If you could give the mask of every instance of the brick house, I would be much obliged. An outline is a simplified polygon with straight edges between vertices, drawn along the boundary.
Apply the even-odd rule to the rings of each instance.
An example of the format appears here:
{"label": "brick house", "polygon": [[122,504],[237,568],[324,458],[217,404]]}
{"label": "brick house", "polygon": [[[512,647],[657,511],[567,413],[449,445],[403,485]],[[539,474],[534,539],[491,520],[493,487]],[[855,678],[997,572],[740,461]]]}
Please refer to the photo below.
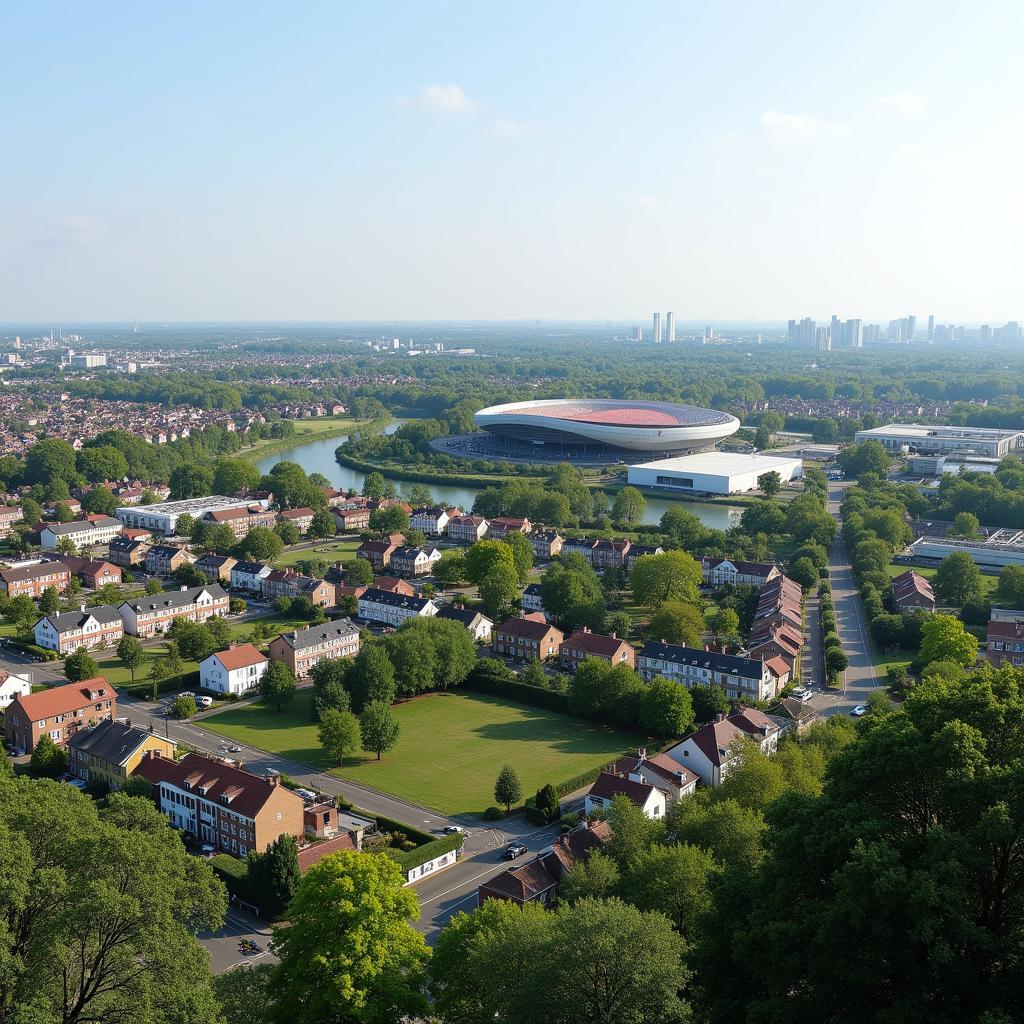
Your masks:
{"label": "brick house", "polygon": [[309,507],[301,507],[303,508],[289,509],[281,511],[277,514],[277,522],[289,522],[296,526],[302,536],[306,535],[310,528],[313,518],[315,514],[315,510]]}
{"label": "brick house", "polygon": [[79,610],[44,616],[37,621],[34,628],[35,641],[38,646],[54,651],[63,656],[82,648],[89,650],[108,648],[117,644],[124,635],[123,621],[119,612],[110,606],[87,607],[83,604]]}
{"label": "brick house", "polygon": [[561,555],[578,554],[588,562],[593,565],[594,550],[598,542],[594,539],[585,537],[569,538],[564,541],[561,551]]}
{"label": "brick house", "polygon": [[68,586],[71,578],[71,571],[60,561],[47,561],[30,564],[15,565],[7,568],[0,569],[0,588],[10,599],[24,594],[38,600],[46,589],[52,587],[59,593],[63,593]]}
{"label": "brick house", "polygon": [[45,733],[58,745],[64,745],[78,730],[100,721],[117,717],[117,692],[102,675],[82,681],[54,687],[24,696],[16,695],[6,710],[4,718],[5,738],[8,745],[30,752],[34,749],[40,737]]}
{"label": "brick house", "polygon": [[392,534],[386,539],[381,541],[371,540],[365,541],[355,550],[356,557],[364,558],[370,562],[375,572],[379,572],[389,566],[393,553],[406,542],[403,534]]}
{"label": "brick house", "polygon": [[125,632],[131,635],[144,638],[164,633],[175,619],[183,618],[188,621],[205,622],[210,618],[227,616],[229,609],[229,599],[227,594],[217,583],[200,587],[184,588],[123,603],[118,609],[124,621]]}
{"label": "brick house", "polygon": [[639,558],[650,555],[650,556],[664,554],[664,548],[660,546],[644,545],[631,544],[630,548],[626,556],[625,566],[627,570],[631,571]]}
{"label": "brick house", "polygon": [[983,657],[997,668],[1006,665],[1017,667],[1024,663],[1024,622],[1018,620],[1010,621],[990,620],[987,627],[987,644]]}
{"label": "brick house", "polygon": [[524,661],[538,660],[545,661],[557,657],[564,635],[561,631],[547,623],[540,613],[531,613],[525,616],[509,618],[494,630],[493,650],[498,654]]}
{"label": "brick house", "polygon": [[83,781],[103,781],[114,791],[121,787],[149,750],[158,750],[164,757],[173,758],[175,749],[174,741],[128,723],[108,719],[88,728],[81,729],[72,736],[68,743],[69,772]]}
{"label": "brick house", "polygon": [[359,629],[347,618],[341,618],[280,635],[269,644],[270,660],[285,663],[297,678],[305,677],[313,666],[322,660],[354,657],[359,653],[360,645]]}
{"label": "brick house", "polygon": [[628,539],[603,539],[596,542],[592,554],[592,563],[595,569],[618,568],[625,566],[631,543]]}
{"label": "brick house", "polygon": [[559,660],[561,667],[574,674],[586,658],[598,658],[612,665],[627,664],[631,669],[634,665],[634,648],[614,633],[606,635],[594,633],[587,627],[575,631],[559,645]]}
{"label": "brick house", "polygon": [[485,517],[477,515],[457,515],[449,519],[447,526],[447,535],[450,541],[455,543],[471,545],[486,536],[489,526],[489,522]]}
{"label": "brick house", "polygon": [[511,517],[495,517],[489,523],[488,536],[494,539],[502,539],[510,533],[516,532],[530,535],[533,526],[527,518]]}
{"label": "brick house", "polygon": [[116,538],[109,544],[107,557],[110,562],[122,568],[131,568],[139,566],[144,566],[150,546],[145,539],[122,536]]}
{"label": "brick house", "polygon": [[913,608],[923,608],[929,611],[934,611],[936,604],[935,592],[929,580],[912,570],[908,570],[892,579],[891,584],[893,603],[897,611]]}
{"label": "brick house", "polygon": [[69,568],[73,575],[79,579],[85,587],[93,589],[109,584],[120,585],[122,581],[122,573],[120,567],[106,560],[100,559],[90,559],[77,556],[63,556],[60,561]]}
{"label": "brick house", "polygon": [[146,554],[145,565],[146,572],[153,575],[170,576],[182,565],[194,563],[196,559],[185,548],[163,544],[151,546]]}
{"label": "brick house", "polygon": [[264,599],[272,601],[282,596],[292,598],[302,596],[308,597],[314,606],[325,607],[333,606],[335,602],[335,588],[333,584],[304,575],[291,568],[273,569],[262,581]]}
{"label": "brick house", "polygon": [[243,858],[253,851],[262,852],[281,835],[303,836],[303,798],[279,784],[279,776],[258,776],[241,768],[195,752],[186,753],[180,761],[175,761],[154,750],[147,752],[132,774],[146,778],[154,787],[154,796],[160,809],[176,829],[192,836],[201,843],[213,845],[220,852]]}
{"label": "brick house", "polygon": [[277,520],[277,513],[265,509],[258,505],[245,508],[232,508],[206,511],[200,518],[202,522],[218,525],[226,525],[230,528],[237,539],[242,539],[255,527],[273,528]]}
{"label": "brick house", "polygon": [[336,526],[339,532],[346,533],[368,529],[371,511],[368,507],[364,506],[345,508],[331,508],[334,517]]}
{"label": "brick house", "polygon": [[415,592],[414,588],[408,581],[392,576],[376,576],[372,582],[372,587],[376,589],[390,593],[408,596],[414,596]]}
{"label": "brick house", "polygon": [[234,557],[212,554],[208,554],[199,558],[195,563],[196,569],[204,574],[212,582],[230,584],[231,570],[238,562]]}

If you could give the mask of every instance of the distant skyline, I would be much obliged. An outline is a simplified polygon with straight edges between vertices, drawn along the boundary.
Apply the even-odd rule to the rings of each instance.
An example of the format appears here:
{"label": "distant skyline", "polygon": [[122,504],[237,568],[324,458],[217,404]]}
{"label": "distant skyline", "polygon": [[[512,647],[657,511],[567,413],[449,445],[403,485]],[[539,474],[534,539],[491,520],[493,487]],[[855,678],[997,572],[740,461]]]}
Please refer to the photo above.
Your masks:
{"label": "distant skyline", "polygon": [[653,311],[675,311],[677,330],[694,321],[775,322],[806,316],[883,322],[909,314],[963,324],[1024,320],[1019,250],[1024,224],[1018,181],[1024,150],[1024,71],[1017,52],[1024,30],[1024,6],[1011,1],[836,5],[795,0],[784,5],[574,2],[499,7],[467,3],[397,4],[378,9],[314,2],[296,8],[236,2],[148,7],[124,3],[3,6],[0,108],[7,145],[0,169],[0,322],[63,325],[97,323],[581,320],[641,323],[648,338]]}

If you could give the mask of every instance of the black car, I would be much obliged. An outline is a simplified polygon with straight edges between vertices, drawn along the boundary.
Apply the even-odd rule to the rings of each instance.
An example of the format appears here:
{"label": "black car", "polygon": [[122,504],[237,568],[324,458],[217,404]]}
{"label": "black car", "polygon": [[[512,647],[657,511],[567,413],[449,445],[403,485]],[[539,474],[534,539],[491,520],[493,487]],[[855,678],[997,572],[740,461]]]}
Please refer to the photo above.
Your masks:
{"label": "black car", "polygon": [[511,860],[528,852],[527,846],[520,842],[513,842],[508,846],[504,852],[504,859]]}

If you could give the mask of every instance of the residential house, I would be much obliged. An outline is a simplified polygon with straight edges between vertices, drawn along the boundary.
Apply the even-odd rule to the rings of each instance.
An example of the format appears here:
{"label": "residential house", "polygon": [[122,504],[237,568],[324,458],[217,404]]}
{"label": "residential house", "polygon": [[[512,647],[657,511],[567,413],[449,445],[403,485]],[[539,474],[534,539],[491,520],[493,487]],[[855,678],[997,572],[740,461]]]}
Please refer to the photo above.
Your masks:
{"label": "residential house", "polygon": [[637,670],[646,683],[658,675],[689,688],[698,685],[719,686],[730,698],[757,701],[773,699],[777,691],[777,684],[763,661],[745,657],[657,641],[647,641],[637,656]]}
{"label": "residential house", "polygon": [[341,618],[280,635],[269,644],[270,659],[285,663],[297,678],[304,678],[313,666],[322,660],[354,657],[359,653],[360,645],[359,629],[347,618]]}
{"label": "residential house", "polygon": [[585,537],[577,537],[573,538],[567,538],[562,545],[561,554],[563,556],[573,554],[578,555],[587,561],[588,563],[593,564],[594,550],[598,542],[594,539]]}
{"label": "residential house", "polygon": [[195,563],[195,568],[202,573],[212,582],[230,585],[231,575],[231,569],[238,563],[234,557],[211,554],[206,554],[198,559]]}
{"label": "residential house", "polygon": [[549,624],[541,613],[530,613],[522,617],[509,618],[494,630],[493,649],[497,654],[523,661],[539,660],[544,661],[557,657],[559,652],[559,647],[565,638],[562,632]]}
{"label": "residential house", "polygon": [[449,519],[447,526],[447,535],[450,541],[461,544],[472,545],[486,536],[489,526],[488,520],[483,516],[467,514],[468,515],[456,515]]}
{"label": "residential house", "polygon": [[289,567],[284,569],[273,569],[263,580],[263,597],[270,602],[280,597],[293,598],[303,596],[308,597],[314,606],[325,607],[333,606],[335,602],[335,588],[333,584],[304,575]]}
{"label": "residential house", "polygon": [[84,586],[94,590],[107,584],[120,585],[122,581],[122,573],[120,567],[102,559],[91,559],[78,556],[64,555],[60,560]]}
{"label": "residential house", "polygon": [[592,563],[595,569],[600,570],[608,568],[621,568],[625,566],[631,543],[628,539],[599,539],[592,550]]}
{"label": "residential house", "polygon": [[5,739],[8,745],[31,753],[40,738],[45,732],[57,745],[63,745],[80,729],[96,722],[117,717],[117,692],[102,675],[79,682],[57,686],[33,693],[15,696],[4,712]]}
{"label": "residential house", "polygon": [[384,540],[366,540],[355,550],[356,557],[364,558],[370,562],[375,572],[379,572],[388,567],[394,552],[406,542],[403,534],[393,534]]}
{"label": "residential house", "polygon": [[277,514],[277,521],[282,522],[289,522],[296,526],[301,535],[305,536],[309,531],[313,518],[315,515],[315,510],[309,507],[300,507],[302,508],[289,509],[281,511]]}
{"label": "residential house", "polygon": [[524,589],[521,599],[521,608],[525,614],[538,613],[547,617],[543,604],[541,594],[541,585],[537,583],[530,583]]}
{"label": "residential house", "polygon": [[238,508],[212,509],[205,512],[200,516],[200,521],[213,525],[226,525],[230,528],[237,539],[242,539],[255,527],[273,529],[277,521],[277,513],[263,508],[259,504],[250,507]]}
{"label": "residential house", "polygon": [[23,519],[23,512],[20,506],[0,505],[0,537],[5,537],[9,536],[14,525]]}
{"label": "residential house", "polygon": [[514,532],[529,534],[533,528],[528,518],[510,517],[495,517],[489,522],[488,536],[499,540]]}
{"label": "residential house", "polygon": [[90,727],[84,728],[75,733],[68,742],[69,773],[85,782],[105,782],[112,791],[118,790],[150,750],[159,751],[162,757],[173,759],[175,751],[175,742],[154,732],[134,726],[127,722],[106,719]]}
{"label": "residential house", "polygon": [[894,608],[898,611],[915,608],[921,608],[931,611],[935,611],[936,601],[935,592],[929,580],[912,570],[907,570],[892,579],[891,584]]}
{"label": "residential house", "polygon": [[603,660],[614,666],[624,664],[634,668],[635,653],[632,646],[613,632],[609,635],[594,633],[587,626],[576,630],[560,644],[559,651],[560,667],[574,674],[586,658],[596,658]]}
{"label": "residential house", "polygon": [[0,569],[0,590],[10,598],[25,595],[37,599],[49,588],[53,588],[59,593],[63,593],[69,585],[71,572],[64,564],[58,561],[19,563]]}
{"label": "residential house", "polygon": [[150,546],[145,539],[120,536],[109,543],[107,557],[110,562],[123,568],[134,568],[140,566],[144,566]]}
{"label": "residential house", "polygon": [[393,572],[401,576],[412,577],[430,575],[441,556],[440,552],[437,548],[428,546],[419,548],[407,547],[399,547],[391,554],[390,567]]}
{"label": "residential house", "polygon": [[[770,709],[774,717],[789,723],[788,730],[800,735],[807,731],[810,727],[821,719],[820,712],[813,708],[809,702],[790,697],[783,699]],[[783,731],[787,731],[787,725],[782,725]]]}
{"label": "residential house", "polygon": [[255,689],[264,675],[269,664],[269,659],[250,643],[236,645],[232,644],[227,649],[210,655],[199,664],[200,684],[203,689],[226,694],[241,695]]}
{"label": "residential house", "polygon": [[781,730],[779,723],[761,712],[751,708],[742,708],[734,713],[702,727],[666,752],[670,758],[697,774],[705,785],[716,787],[722,782],[739,755],[737,741],[754,740],[767,756],[776,751]]}
{"label": "residential house", "polygon": [[61,541],[67,539],[72,542],[77,550],[96,544],[106,544],[113,540],[122,530],[122,524],[118,519],[107,516],[93,516],[88,519],[62,523],[47,524],[40,532],[40,544],[45,549],[51,550],[56,549]]}
{"label": "residential house", "polygon": [[339,533],[349,533],[368,529],[372,509],[366,506],[357,506],[345,508],[331,508],[335,521],[336,527]]}
{"label": "residential house", "polygon": [[558,556],[562,551],[564,539],[557,531],[535,530],[529,536],[530,541],[535,557],[540,560],[549,560]]}
{"label": "residential house", "polygon": [[171,591],[123,603],[118,609],[124,621],[125,632],[131,635],[144,638],[164,633],[175,619],[182,618],[187,621],[204,622],[210,618],[227,616],[229,609],[228,594],[217,583],[203,586]]}
{"label": "residential house", "polygon": [[990,620],[987,627],[987,641],[984,659],[996,667],[1007,665],[1015,667],[1024,664],[1024,613],[1019,613],[1022,618],[1014,621]]}
{"label": "residential house", "polygon": [[370,587],[358,599],[358,616],[365,621],[378,623],[396,628],[410,618],[435,616],[438,612],[438,606],[432,601],[426,598],[394,593]]}
{"label": "residential house", "polygon": [[303,798],[279,784],[279,776],[258,776],[234,765],[194,752],[186,753],[179,762],[163,756],[159,751],[149,751],[132,774],[146,778],[153,786],[158,806],[176,829],[216,848],[218,852],[232,854],[244,859],[250,852],[262,852],[282,835],[303,836]]}
{"label": "residential house", "polygon": [[124,635],[123,621],[117,609],[110,606],[87,607],[83,604],[78,610],[64,613],[54,613],[44,616],[37,621],[34,628],[35,644],[64,656],[82,648],[89,650],[108,648],[116,645]]}
{"label": "residential house", "polygon": [[457,509],[447,509],[435,506],[414,509],[410,517],[410,528],[419,530],[428,536],[440,536],[446,533],[451,519],[461,511]]}
{"label": "residential house", "polygon": [[674,803],[686,797],[693,795],[700,780],[698,776],[688,768],[676,762],[665,753],[650,755],[645,748],[640,748],[635,755],[625,755],[608,766],[607,772],[614,775],[628,777],[654,786],[663,792],[667,803]]}
{"label": "residential house", "polygon": [[0,670],[0,711],[6,709],[16,696],[28,696],[32,690],[32,684],[30,679],[25,677]]}
{"label": "residential house", "polygon": [[664,548],[660,546],[642,545],[632,544],[626,556],[625,566],[628,571],[632,571],[637,560],[642,557],[658,555],[664,553]]}
{"label": "residential house", "polygon": [[493,623],[486,615],[471,609],[467,609],[461,604],[443,606],[436,617],[458,622],[468,629],[476,642],[487,644],[491,642]]}
{"label": "residential house", "polygon": [[716,557],[704,557],[701,561],[702,574],[704,582],[712,586],[735,585],[742,584],[760,587],[781,575],[777,566],[772,563],[762,563]]}
{"label": "residential house", "polygon": [[271,566],[252,561],[238,560],[230,569],[230,587],[235,590],[241,590],[249,593],[262,595],[263,589],[263,581],[268,577],[272,570]]}
{"label": "residential house", "polygon": [[184,548],[166,544],[158,544],[150,547],[146,555],[145,568],[147,573],[167,577],[171,576],[179,568],[184,565],[194,563],[197,558]]}
{"label": "residential house", "polygon": [[412,596],[416,593],[412,585],[406,580],[391,576],[376,576],[372,582],[372,586],[377,589],[396,594],[402,594],[408,596]]}
{"label": "residential house", "polygon": [[608,810],[617,796],[624,796],[642,810],[646,817],[653,820],[664,818],[666,807],[666,797],[664,792],[653,785],[644,781],[638,775],[635,779],[629,775],[618,775],[603,770],[586,794],[584,806],[586,814],[590,815],[596,810]]}

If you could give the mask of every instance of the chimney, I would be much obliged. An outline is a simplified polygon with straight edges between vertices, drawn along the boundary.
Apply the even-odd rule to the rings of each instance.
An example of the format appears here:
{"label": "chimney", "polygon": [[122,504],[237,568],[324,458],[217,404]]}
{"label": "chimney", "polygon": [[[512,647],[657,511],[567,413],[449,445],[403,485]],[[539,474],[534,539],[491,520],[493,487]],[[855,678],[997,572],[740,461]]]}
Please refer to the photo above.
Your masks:
{"label": "chimney", "polygon": [[180,587],[180,591],[184,592],[188,589],[186,585],[182,584]]}
{"label": "chimney", "polygon": [[80,606],[80,610],[83,614],[86,610],[86,606],[87,607],[86,603],[83,602]]}
{"label": "chimney", "polygon": [[723,712],[719,712],[716,716],[715,722],[721,722],[724,720],[725,716]]}
{"label": "chimney", "polygon": [[272,787],[277,787],[279,784],[279,775],[274,774],[269,777],[269,782]]}
{"label": "chimney", "polygon": [[641,762],[645,760],[647,756],[647,749],[642,747],[637,750],[638,760]]}
{"label": "chimney", "polygon": [[616,631],[612,631],[610,635],[610,638],[614,639],[618,639]]}

